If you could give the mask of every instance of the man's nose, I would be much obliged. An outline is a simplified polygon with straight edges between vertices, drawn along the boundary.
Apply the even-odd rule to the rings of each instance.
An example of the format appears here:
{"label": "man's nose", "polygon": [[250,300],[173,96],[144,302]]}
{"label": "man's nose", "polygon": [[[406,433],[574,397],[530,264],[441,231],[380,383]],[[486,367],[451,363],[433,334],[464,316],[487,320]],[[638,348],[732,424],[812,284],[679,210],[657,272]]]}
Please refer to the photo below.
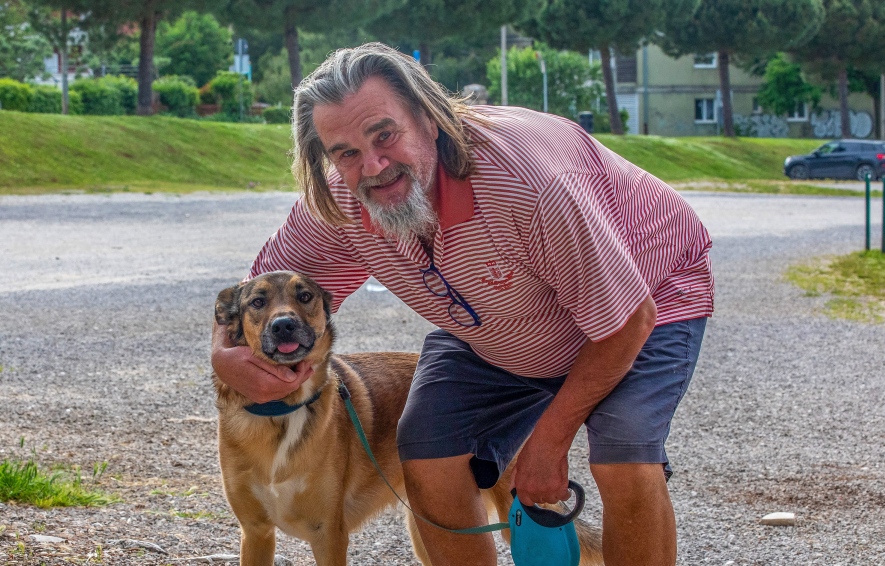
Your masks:
{"label": "man's nose", "polygon": [[380,152],[374,151],[368,151],[364,153],[362,176],[367,177],[373,177],[377,176],[390,165],[390,160]]}

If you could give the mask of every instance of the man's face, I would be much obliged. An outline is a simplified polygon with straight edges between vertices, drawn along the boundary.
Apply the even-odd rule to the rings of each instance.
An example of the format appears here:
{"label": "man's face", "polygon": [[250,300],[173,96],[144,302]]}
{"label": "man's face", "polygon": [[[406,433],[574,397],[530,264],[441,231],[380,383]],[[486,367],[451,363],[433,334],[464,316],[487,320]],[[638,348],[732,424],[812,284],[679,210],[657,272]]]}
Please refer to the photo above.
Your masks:
{"label": "man's face", "polygon": [[[357,92],[345,98],[341,104],[319,105],[314,108],[314,122],[320,139],[331,161],[349,189],[366,207],[375,222],[392,235],[401,238],[411,222],[413,231],[419,231],[418,224],[428,224],[427,213],[432,214],[432,208],[427,198],[433,185],[437,162],[435,141],[438,135],[436,124],[422,111],[418,119],[382,78],[370,77]],[[424,218],[409,218],[416,215]]]}

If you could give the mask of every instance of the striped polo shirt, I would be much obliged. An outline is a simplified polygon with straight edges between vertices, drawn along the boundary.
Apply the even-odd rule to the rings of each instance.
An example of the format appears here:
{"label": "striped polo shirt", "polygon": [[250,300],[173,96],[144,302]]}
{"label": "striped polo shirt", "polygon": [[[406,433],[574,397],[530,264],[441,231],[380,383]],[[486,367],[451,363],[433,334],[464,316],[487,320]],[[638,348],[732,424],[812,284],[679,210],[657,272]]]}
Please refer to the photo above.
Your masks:
{"label": "striped polo shirt", "polygon": [[250,276],[276,270],[293,270],[308,274],[333,295],[333,311],[371,275],[425,319],[464,340],[487,362],[526,377],[553,377],[567,374],[585,340],[601,341],[618,331],[649,293],[656,302],[659,325],[713,314],[713,280],[709,258],[710,236],[692,209],[673,188],[606,149],[570,120],[515,107],[473,107],[485,119],[465,122],[475,143],[476,171],[464,181],[453,179],[439,169],[435,186],[439,223],[433,246],[434,264],[479,316],[482,325],[466,328],[455,323],[448,314],[449,298],[436,296],[425,287],[421,270],[431,262],[418,239],[390,240],[375,230],[366,212],[332,168],[328,179],[334,197],[351,224],[335,227],[311,215],[299,198],[282,227],[269,239],[252,265]]}

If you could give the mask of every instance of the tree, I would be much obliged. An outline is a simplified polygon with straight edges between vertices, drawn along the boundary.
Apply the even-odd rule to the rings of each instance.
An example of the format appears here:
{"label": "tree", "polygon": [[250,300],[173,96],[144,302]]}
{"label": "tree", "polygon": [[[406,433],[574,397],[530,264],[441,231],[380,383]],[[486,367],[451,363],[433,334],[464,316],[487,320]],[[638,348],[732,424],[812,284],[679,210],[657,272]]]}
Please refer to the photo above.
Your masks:
{"label": "tree", "polygon": [[600,51],[611,132],[617,134],[624,134],[624,128],[617,105],[614,78],[611,67],[612,47],[623,53],[635,52],[641,40],[650,36],[663,25],[666,12],[692,10],[695,0],[549,0],[531,20],[522,25],[529,34],[544,41],[553,47],[585,53],[594,49]]}
{"label": "tree", "polygon": [[59,53],[61,68],[62,104],[62,114],[69,114],[68,72],[69,68],[68,61],[72,20],[80,20],[79,13],[85,10],[85,4],[77,0],[31,0],[28,16],[31,28],[45,38],[51,47]]}
{"label": "tree", "polygon": [[213,78],[218,70],[226,70],[232,62],[233,52],[230,31],[219,24],[212,14],[200,14],[194,11],[188,11],[172,24],[161,22],[158,28],[156,49],[157,53],[170,59],[170,63],[163,68],[163,75],[186,75],[192,77],[198,85],[203,85]]}
{"label": "tree", "polygon": [[793,49],[808,42],[820,27],[824,14],[822,0],[702,0],[695,11],[684,13],[672,13],[667,21],[664,36],[657,40],[668,54],[675,56],[716,52],[722,98],[723,134],[732,138],[735,134],[733,120],[729,66],[734,57],[750,57],[761,53]]}
{"label": "tree", "polygon": [[[602,94],[597,84],[586,86],[598,75],[599,69],[598,65],[591,67],[587,57],[574,52],[554,50],[541,43],[534,48],[509,48],[507,55],[509,99],[510,104],[539,110],[543,109],[543,83],[541,71],[536,51],[543,55],[548,73],[548,112],[575,120],[579,111],[591,109],[594,100]],[[500,100],[501,92],[501,61],[499,56],[488,60],[487,69],[490,98]]]}
{"label": "tree", "polygon": [[817,33],[805,45],[792,47],[791,52],[808,68],[817,72],[826,80],[836,81],[838,85],[838,96],[840,103],[842,137],[851,137],[848,103],[849,85],[849,68],[876,73],[885,72],[885,63],[882,58],[885,51],[885,3],[880,0],[823,0],[825,18]]}
{"label": "tree", "polygon": [[368,21],[384,15],[404,0],[328,0],[320,3],[315,0],[227,0],[217,11],[222,21],[233,23],[236,30],[254,29],[264,31],[275,29],[283,31],[284,44],[288,57],[289,69],[293,89],[300,83],[303,76],[299,40],[299,31],[320,32],[342,29],[353,29]]}
{"label": "tree", "polygon": [[367,26],[368,31],[389,43],[405,40],[418,46],[422,63],[425,67],[433,63],[433,47],[441,41],[453,37],[474,37],[484,34],[495,36],[494,32],[502,25],[524,19],[531,0],[408,0],[388,16],[374,21]]}
{"label": "tree", "polygon": [[33,31],[29,25],[27,10],[20,2],[10,0],[0,1],[0,77],[7,77],[20,81],[24,81],[44,74],[44,67],[43,60],[52,54],[51,47],[45,38]]}
{"label": "tree", "polygon": [[820,88],[806,81],[799,65],[788,60],[784,53],[778,53],[775,57],[771,58],[765,67],[764,76],[764,81],[758,93],[758,99],[761,107],[772,112],[777,115],[788,114],[801,104],[810,104],[814,109],[819,105],[822,93]]}

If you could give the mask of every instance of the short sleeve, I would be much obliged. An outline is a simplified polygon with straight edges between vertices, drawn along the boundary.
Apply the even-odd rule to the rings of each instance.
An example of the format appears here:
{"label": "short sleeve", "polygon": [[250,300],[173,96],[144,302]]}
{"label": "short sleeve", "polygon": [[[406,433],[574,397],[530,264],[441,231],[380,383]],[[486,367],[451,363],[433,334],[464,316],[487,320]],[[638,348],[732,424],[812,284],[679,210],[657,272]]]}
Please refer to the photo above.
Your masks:
{"label": "short sleeve", "polygon": [[530,226],[529,241],[529,254],[536,274],[556,291],[558,303],[571,313],[577,326],[594,342],[608,338],[622,328],[650,292],[622,236],[618,231],[617,207],[612,194],[609,180],[604,174],[564,173],[555,178],[539,195]]}
{"label": "short sleeve", "polygon": [[337,311],[344,299],[359,288],[370,277],[364,267],[354,259],[354,255],[342,231],[316,218],[306,210],[302,199],[298,199],[283,225],[267,241],[251,266],[249,278],[268,272],[282,270],[298,271],[312,278],[325,289],[333,295],[332,311]]}

